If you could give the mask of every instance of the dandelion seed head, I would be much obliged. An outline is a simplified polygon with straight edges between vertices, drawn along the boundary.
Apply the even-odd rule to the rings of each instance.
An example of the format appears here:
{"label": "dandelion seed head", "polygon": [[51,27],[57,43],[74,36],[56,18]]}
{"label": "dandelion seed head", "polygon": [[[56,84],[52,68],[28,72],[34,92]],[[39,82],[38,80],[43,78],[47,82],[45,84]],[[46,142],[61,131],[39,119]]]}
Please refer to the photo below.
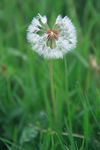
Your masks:
{"label": "dandelion seed head", "polygon": [[56,20],[54,25],[52,29],[50,29],[47,23],[47,19],[46,16],[41,16],[39,13],[38,15],[35,19],[34,17],[33,19],[27,30],[27,38],[28,42],[30,42],[32,46],[33,51],[37,52],[37,53],[45,58],[49,59],[54,58],[63,58],[64,54],[65,54],[69,51],[75,49],[77,41],[76,34],[76,30],[70,19],[66,16],[63,18],[59,15]]}

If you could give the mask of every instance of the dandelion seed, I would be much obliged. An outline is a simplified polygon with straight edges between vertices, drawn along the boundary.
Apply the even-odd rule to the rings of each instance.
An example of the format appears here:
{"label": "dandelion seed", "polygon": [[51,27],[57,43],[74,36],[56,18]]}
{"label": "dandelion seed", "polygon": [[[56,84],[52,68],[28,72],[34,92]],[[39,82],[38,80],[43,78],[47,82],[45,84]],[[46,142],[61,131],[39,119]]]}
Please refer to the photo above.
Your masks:
{"label": "dandelion seed", "polygon": [[48,23],[47,25],[47,20],[46,16],[41,16],[39,13],[38,16],[32,20],[32,21],[28,28],[27,33],[27,38],[30,43],[31,43],[32,47],[32,49],[40,55],[44,57],[45,58],[50,59],[59,58],[63,58],[63,55],[67,53],[68,51],[73,50],[76,46],[77,39],[76,38],[76,30],[70,19],[66,16],[63,19],[60,15],[58,16],[52,29],[50,29]]}

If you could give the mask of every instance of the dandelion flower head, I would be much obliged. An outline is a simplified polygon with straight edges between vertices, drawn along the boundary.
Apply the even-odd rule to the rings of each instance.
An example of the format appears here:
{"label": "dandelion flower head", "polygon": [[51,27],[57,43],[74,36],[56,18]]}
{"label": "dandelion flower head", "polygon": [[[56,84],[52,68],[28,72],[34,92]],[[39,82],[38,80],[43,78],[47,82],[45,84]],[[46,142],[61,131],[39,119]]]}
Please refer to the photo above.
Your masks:
{"label": "dandelion flower head", "polygon": [[63,58],[64,54],[65,54],[69,51],[75,49],[77,40],[76,37],[76,30],[70,19],[66,16],[63,18],[59,15],[56,20],[52,28],[53,29],[50,29],[48,23],[47,25],[47,20],[46,16],[41,16],[39,13],[38,16],[33,18],[33,19],[27,30],[27,38],[30,43],[31,43],[32,47],[33,50],[43,57],[48,59]]}

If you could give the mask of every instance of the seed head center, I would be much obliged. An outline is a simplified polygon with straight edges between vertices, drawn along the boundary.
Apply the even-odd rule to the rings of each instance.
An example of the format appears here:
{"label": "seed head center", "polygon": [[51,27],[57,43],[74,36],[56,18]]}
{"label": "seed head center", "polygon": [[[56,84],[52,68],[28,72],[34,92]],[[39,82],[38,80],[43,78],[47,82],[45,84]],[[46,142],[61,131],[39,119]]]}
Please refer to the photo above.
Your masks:
{"label": "seed head center", "polygon": [[46,32],[48,35],[47,39],[50,40],[54,40],[58,38],[58,32],[54,29],[48,29]]}

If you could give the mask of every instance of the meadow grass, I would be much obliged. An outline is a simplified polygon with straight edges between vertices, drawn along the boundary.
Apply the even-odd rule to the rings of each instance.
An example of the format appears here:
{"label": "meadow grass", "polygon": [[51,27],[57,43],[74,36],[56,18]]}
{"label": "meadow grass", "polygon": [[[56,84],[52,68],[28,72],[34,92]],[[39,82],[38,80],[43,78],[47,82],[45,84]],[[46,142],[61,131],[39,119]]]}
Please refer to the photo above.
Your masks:
{"label": "meadow grass", "polygon": [[[95,57],[98,65],[100,62],[100,13],[100,0],[55,0],[26,0],[28,1],[20,0],[1,0],[0,3],[0,150],[100,150],[100,72],[94,68],[92,68],[89,62],[89,58],[92,53]],[[76,26],[78,38],[77,48],[63,57],[65,59],[53,60],[53,73],[57,118],[56,125],[54,119],[50,92],[49,67],[49,61],[39,56],[34,52],[32,50],[30,45],[26,39],[26,30],[32,19],[32,17],[37,15],[37,13],[48,16],[49,24],[52,25],[59,13],[63,16],[68,15]]]}

